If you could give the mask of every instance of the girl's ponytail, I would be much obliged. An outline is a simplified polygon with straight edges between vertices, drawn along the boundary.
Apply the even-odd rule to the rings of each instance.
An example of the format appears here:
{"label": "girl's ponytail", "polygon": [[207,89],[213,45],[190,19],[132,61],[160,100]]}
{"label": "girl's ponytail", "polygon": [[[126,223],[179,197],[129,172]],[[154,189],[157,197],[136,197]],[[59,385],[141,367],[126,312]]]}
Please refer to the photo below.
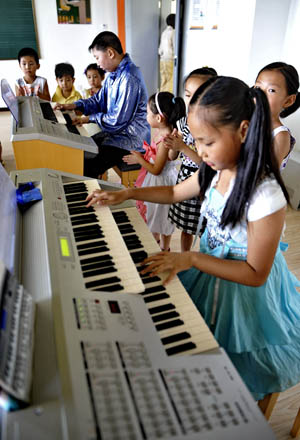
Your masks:
{"label": "girl's ponytail", "polygon": [[[190,107],[194,110],[200,108],[209,108],[214,111],[207,112],[208,122],[215,127],[224,126],[233,127],[236,131],[240,128],[242,121],[250,121],[245,140],[241,146],[237,167],[237,172],[233,189],[227,201],[222,214],[221,223],[222,228],[229,224],[233,226],[243,218],[247,205],[260,182],[267,176],[275,177],[281,187],[286,199],[289,200],[288,195],[279,172],[279,166],[275,158],[273,147],[270,112],[267,97],[261,89],[249,89],[248,85],[238,79],[230,77],[217,77],[209,80],[196,91],[190,103]],[[202,198],[212,179],[213,173],[204,162],[199,169],[200,198]]]}
{"label": "girl's ponytail", "polygon": [[183,118],[186,114],[186,110],[184,100],[179,97],[174,97],[173,93],[167,92],[158,92],[150,97],[148,101],[151,111],[155,114],[159,114],[166,118],[166,122],[172,129],[176,127],[176,123],[179,119]]}
{"label": "girl's ponytail", "polygon": [[242,218],[247,203],[251,198],[257,186],[262,179],[267,176],[274,176],[278,182],[288,202],[289,199],[288,194],[281,177],[278,164],[274,152],[270,111],[268,101],[264,92],[258,88],[253,88],[247,90],[246,103],[248,98],[256,103],[250,121],[245,141],[241,148],[235,184],[222,215],[222,226],[230,223],[234,226],[238,220]]}
{"label": "girl's ponytail", "polygon": [[280,117],[284,118],[290,115],[296,111],[300,106],[300,95],[298,91],[297,90],[295,102],[291,105],[283,110],[280,114]]}
{"label": "girl's ponytail", "polygon": [[168,117],[168,123],[173,127],[171,128],[176,128],[176,124],[179,119],[183,118],[186,114],[186,107],[184,101],[181,97],[177,97],[173,96],[172,101],[173,107]]}

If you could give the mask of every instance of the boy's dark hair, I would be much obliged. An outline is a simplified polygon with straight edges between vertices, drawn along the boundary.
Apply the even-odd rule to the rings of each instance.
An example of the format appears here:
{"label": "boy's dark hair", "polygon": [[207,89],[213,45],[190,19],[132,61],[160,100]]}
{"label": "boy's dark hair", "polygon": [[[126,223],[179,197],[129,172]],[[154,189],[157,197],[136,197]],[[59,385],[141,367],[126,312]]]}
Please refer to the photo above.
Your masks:
{"label": "boy's dark hair", "polygon": [[91,44],[88,48],[90,52],[94,48],[101,51],[106,51],[106,49],[110,47],[117,51],[117,53],[122,54],[123,52],[122,46],[120,41],[117,35],[116,35],[112,32],[108,31],[104,31],[104,32],[99,33],[95,38]]}
{"label": "boy's dark hair", "polygon": [[184,80],[184,85],[186,84],[187,80],[193,77],[197,77],[202,76],[212,77],[217,76],[217,73],[215,69],[210,67],[204,66],[206,67],[199,68],[194,70],[187,75]]}
{"label": "boy's dark hair", "polygon": [[296,111],[300,106],[300,97],[298,92],[299,84],[299,78],[297,70],[291,65],[287,64],[283,62],[274,62],[267,65],[259,71],[256,80],[260,74],[264,71],[270,71],[275,70],[280,72],[284,76],[286,84],[287,90],[288,95],[296,94],[296,99],[294,103],[290,106],[286,108],[280,113],[280,117],[286,117]]}
{"label": "boy's dark hair", "polygon": [[102,79],[105,75],[105,70],[104,70],[97,65],[96,63],[91,63],[93,64],[89,64],[84,71],[84,74],[87,75],[87,72],[90,70],[94,70],[98,71],[99,74]]}
{"label": "boy's dark hair", "polygon": [[[288,202],[289,197],[281,177],[278,164],[274,153],[271,129],[271,121],[268,101],[264,92],[258,88],[250,88],[241,80],[230,77],[213,77],[200,86],[192,97],[190,104],[193,112],[203,108],[210,109],[214,112],[206,112],[209,123],[214,127],[229,126],[237,130],[243,120],[249,121],[249,125],[246,138],[241,148],[239,160],[237,164],[237,173],[233,189],[226,203],[221,220],[222,228],[229,224],[233,226],[242,219],[246,208],[259,182],[267,176],[274,176],[279,184]],[[205,193],[213,177],[216,172],[203,162],[200,167],[199,175],[200,199],[204,199]]]}
{"label": "boy's dark hair", "polygon": [[180,119],[186,115],[186,111],[185,104],[183,99],[179,97],[174,97],[173,93],[167,92],[158,92],[160,93],[154,94],[150,97],[148,101],[151,111],[155,114],[159,114],[159,111],[156,105],[156,100],[157,100],[159,108],[167,120],[167,122],[172,128],[176,128],[176,122]]}
{"label": "boy's dark hair", "polygon": [[60,63],[55,66],[55,74],[56,78],[61,78],[64,76],[68,75],[74,78],[75,74],[75,72],[73,66],[69,63]]}
{"label": "boy's dark hair", "polygon": [[174,14],[169,14],[166,19],[166,21],[167,25],[172,26],[174,29],[175,27],[175,21],[176,15]]}
{"label": "boy's dark hair", "polygon": [[26,56],[30,56],[33,57],[36,63],[39,64],[39,58],[37,53],[35,49],[26,47],[21,49],[18,54],[18,61],[20,65],[21,58]]}

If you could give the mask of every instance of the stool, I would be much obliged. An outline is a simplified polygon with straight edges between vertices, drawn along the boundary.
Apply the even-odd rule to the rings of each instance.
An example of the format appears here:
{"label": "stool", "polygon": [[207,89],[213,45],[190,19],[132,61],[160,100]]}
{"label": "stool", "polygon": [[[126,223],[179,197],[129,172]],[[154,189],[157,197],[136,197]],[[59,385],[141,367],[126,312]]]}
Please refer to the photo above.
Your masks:
{"label": "stool", "polygon": [[300,433],[300,409],[299,409],[296,417],[291,431],[290,434],[293,437],[297,437]]}
{"label": "stool", "polygon": [[269,420],[270,417],[277,400],[279,396],[279,393],[273,393],[266,395],[264,398],[258,401],[258,405],[264,415],[267,420]]}
{"label": "stool", "polygon": [[114,170],[118,175],[121,179],[121,182],[124,186],[129,187],[134,187],[134,184],[138,176],[139,172],[141,168],[141,165],[137,164],[128,164],[124,162],[123,164],[117,165],[113,167]]}

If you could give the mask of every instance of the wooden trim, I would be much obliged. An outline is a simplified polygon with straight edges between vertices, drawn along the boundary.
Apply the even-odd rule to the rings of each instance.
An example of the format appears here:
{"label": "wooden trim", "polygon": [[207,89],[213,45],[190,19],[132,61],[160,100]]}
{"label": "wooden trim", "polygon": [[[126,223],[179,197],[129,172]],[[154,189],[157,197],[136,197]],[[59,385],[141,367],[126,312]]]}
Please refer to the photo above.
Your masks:
{"label": "wooden trim", "polygon": [[118,27],[118,36],[121,42],[122,46],[124,52],[126,52],[126,41],[125,22],[125,0],[117,0],[117,7]]}

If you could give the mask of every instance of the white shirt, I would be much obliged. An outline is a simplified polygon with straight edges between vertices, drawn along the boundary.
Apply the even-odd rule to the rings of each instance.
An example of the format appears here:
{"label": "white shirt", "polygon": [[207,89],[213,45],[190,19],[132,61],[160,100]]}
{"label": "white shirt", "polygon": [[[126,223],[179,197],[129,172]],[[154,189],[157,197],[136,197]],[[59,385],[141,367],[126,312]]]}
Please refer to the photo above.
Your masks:
{"label": "white shirt", "polygon": [[171,26],[168,25],[166,29],[162,32],[161,37],[160,44],[158,52],[160,56],[161,60],[173,60],[174,56],[175,46],[175,29]]}
{"label": "white shirt", "polygon": [[[242,245],[247,245],[247,221],[257,221],[283,208],[287,203],[281,188],[276,180],[270,177],[267,177],[258,185],[246,207],[245,212],[241,220],[233,227],[230,225],[225,226],[225,228],[217,231],[217,235],[224,237],[230,237]],[[218,171],[213,178],[210,186],[206,192],[206,196],[201,208],[201,213],[205,215],[205,211],[210,207],[209,198],[209,193],[216,184],[221,173]],[[232,178],[228,190],[224,195],[224,206],[231,193],[234,185],[235,179],[236,178]]]}
{"label": "white shirt", "polygon": [[32,84],[29,84],[25,82],[24,78],[20,78],[16,80],[16,85],[19,87],[17,88],[22,87],[26,95],[24,96],[37,96],[39,91],[39,93],[43,93],[44,88],[46,81],[46,79],[42,77],[38,76],[37,76]]}

